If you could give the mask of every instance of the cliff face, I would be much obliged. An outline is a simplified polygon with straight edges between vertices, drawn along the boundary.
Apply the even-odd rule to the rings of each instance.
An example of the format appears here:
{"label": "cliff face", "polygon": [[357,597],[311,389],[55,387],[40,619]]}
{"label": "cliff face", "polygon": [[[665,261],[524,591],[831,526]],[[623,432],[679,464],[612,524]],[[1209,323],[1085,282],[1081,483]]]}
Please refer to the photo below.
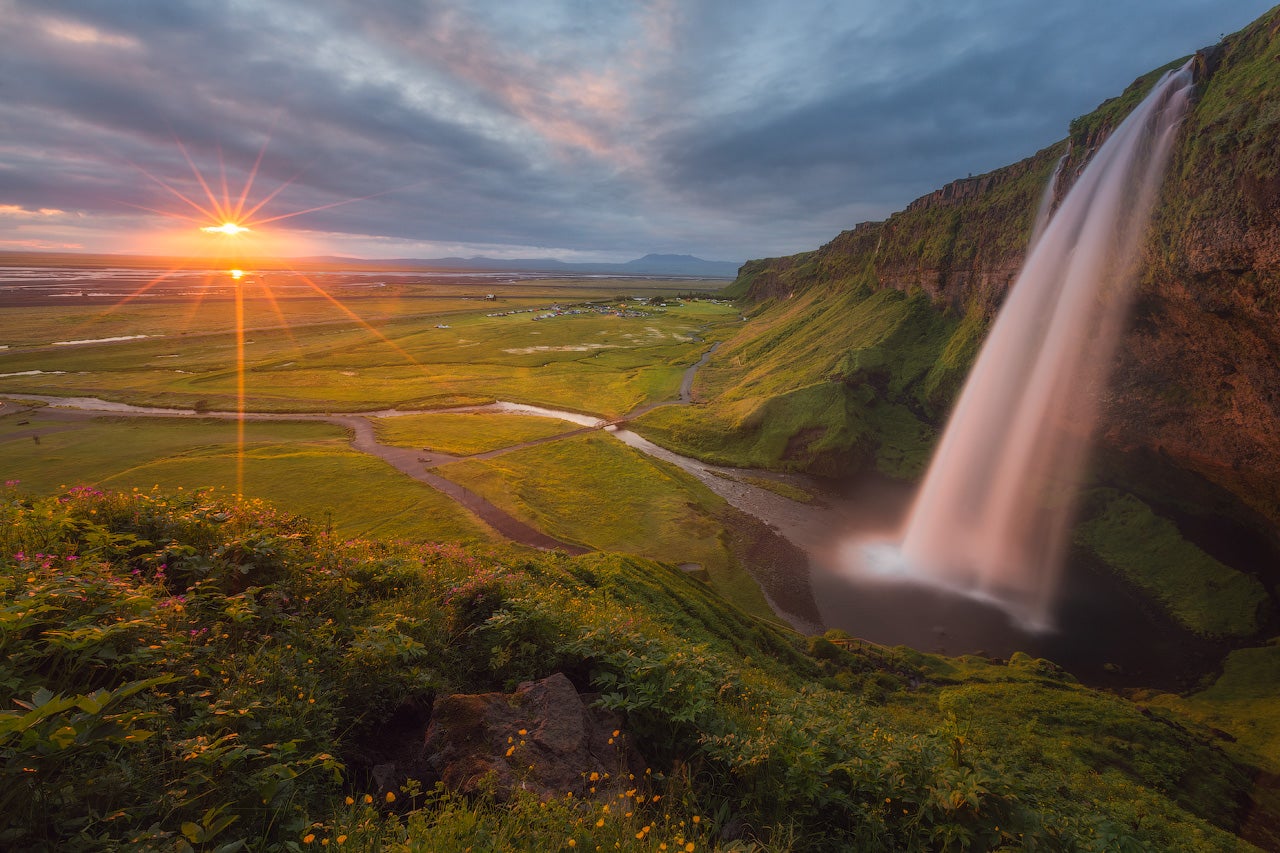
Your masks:
{"label": "cliff face", "polygon": [[[1228,491],[1275,527],[1280,523],[1280,15],[1280,8],[1193,59],[1199,82],[1197,100],[1181,131],[1145,252],[1135,313],[1104,406],[1103,444],[1112,450],[1145,452]],[[916,201],[884,222],[860,224],[816,251],[793,257],[749,262],[735,287],[749,300],[761,302],[812,290],[828,293],[866,285],[925,295],[942,314],[990,319],[1019,270],[1044,188],[1062,159],[1054,196],[1059,202],[1095,150],[1166,69],[1157,69],[1071,126],[1069,138],[1007,168],[953,183]]]}

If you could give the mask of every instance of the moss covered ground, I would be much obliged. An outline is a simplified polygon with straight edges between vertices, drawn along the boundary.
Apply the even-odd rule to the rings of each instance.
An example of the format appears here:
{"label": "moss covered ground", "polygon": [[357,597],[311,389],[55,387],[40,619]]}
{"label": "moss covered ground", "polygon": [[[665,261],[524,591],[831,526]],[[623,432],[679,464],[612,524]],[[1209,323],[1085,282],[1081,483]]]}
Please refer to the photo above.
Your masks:
{"label": "moss covered ground", "polygon": [[1180,624],[1199,635],[1211,638],[1247,638],[1256,635],[1272,614],[1272,602],[1263,584],[1256,578],[1221,563],[1182,537],[1175,524],[1152,511],[1150,507],[1134,496],[1103,489],[1089,495],[1087,517],[1076,528],[1076,542],[1089,549],[1127,581],[1140,589]]}
{"label": "moss covered ground", "polygon": [[[575,558],[485,549],[343,540],[251,500],[228,504],[206,494],[106,494],[83,489],[36,500],[8,490],[0,504],[0,773],[1,843],[28,850],[443,849],[812,850],[1050,849],[1243,850],[1251,847],[1235,834],[1250,810],[1250,768],[1227,755],[1207,728],[1082,687],[1046,662],[1016,657],[1005,665],[974,658],[954,660],[819,637],[807,639],[749,617],[676,569],[637,558],[598,554]],[[467,799],[409,782],[388,790],[360,768],[363,754],[401,708],[445,694],[503,689],[559,671],[623,716],[622,732],[650,768],[620,800],[596,801],[585,788],[564,798]]]}

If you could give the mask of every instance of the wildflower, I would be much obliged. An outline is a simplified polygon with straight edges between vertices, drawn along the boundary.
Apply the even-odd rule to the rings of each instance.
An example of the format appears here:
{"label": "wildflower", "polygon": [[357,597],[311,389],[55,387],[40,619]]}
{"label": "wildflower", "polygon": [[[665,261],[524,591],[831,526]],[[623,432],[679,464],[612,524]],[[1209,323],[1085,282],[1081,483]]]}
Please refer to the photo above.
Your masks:
{"label": "wildflower", "polygon": [[365,804],[371,804],[373,801],[372,795],[366,794],[363,799]]}
{"label": "wildflower", "polygon": [[347,839],[347,835],[340,835],[335,839],[338,845],[344,844]]}
{"label": "wildflower", "polygon": [[589,777],[589,780],[593,782],[598,781],[600,777],[598,772],[592,772]]}
{"label": "wildflower", "polygon": [[304,844],[310,844],[314,841],[315,837],[314,833],[309,833],[302,838]]}
{"label": "wildflower", "polygon": [[692,842],[688,842],[685,846],[686,853],[692,853],[695,849],[695,844]]}
{"label": "wildflower", "polygon": [[569,838],[566,843],[568,847],[576,847],[576,842],[574,838]]}
{"label": "wildflower", "polygon": [[345,798],[345,802],[347,806],[353,805],[355,801],[354,800],[351,796],[349,796]]}
{"label": "wildflower", "polygon": [[695,824],[699,824],[701,819],[699,815],[695,815],[692,818],[692,822]]}
{"label": "wildflower", "polygon": [[604,818],[601,818],[597,820],[596,825],[597,827],[601,827],[603,826],[605,822]]}
{"label": "wildflower", "polygon": [[518,731],[518,735],[522,737],[526,735],[527,735],[527,730],[523,728]]}
{"label": "wildflower", "polygon": [[385,798],[387,803],[391,803],[395,801],[396,797],[393,791],[387,791]]}

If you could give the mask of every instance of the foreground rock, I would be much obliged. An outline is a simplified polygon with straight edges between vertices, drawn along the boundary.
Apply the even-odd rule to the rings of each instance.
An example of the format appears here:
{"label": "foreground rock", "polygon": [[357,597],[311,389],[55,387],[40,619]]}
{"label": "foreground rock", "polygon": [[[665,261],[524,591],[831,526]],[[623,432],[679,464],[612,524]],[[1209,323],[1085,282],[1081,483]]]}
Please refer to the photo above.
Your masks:
{"label": "foreground rock", "polygon": [[518,787],[545,797],[563,796],[568,792],[581,797],[613,786],[614,780],[625,779],[629,773],[643,772],[643,762],[621,733],[621,720],[616,714],[591,708],[565,675],[557,673],[541,680],[522,684],[514,693],[458,694],[436,698],[421,747],[405,749],[394,760],[373,767],[374,780],[383,790],[395,790],[405,779],[414,778],[429,784],[441,780],[449,789],[469,793],[490,789],[501,798]]}

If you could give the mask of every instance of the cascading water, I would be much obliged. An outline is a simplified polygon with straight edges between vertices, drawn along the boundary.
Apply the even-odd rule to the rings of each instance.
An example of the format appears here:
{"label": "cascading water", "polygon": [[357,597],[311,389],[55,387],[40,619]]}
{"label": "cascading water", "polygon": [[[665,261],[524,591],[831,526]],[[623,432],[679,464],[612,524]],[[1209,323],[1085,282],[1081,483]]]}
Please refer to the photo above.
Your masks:
{"label": "cascading water", "polygon": [[1035,241],[967,381],[907,521],[899,554],[868,551],[868,561],[886,563],[909,576],[994,601],[1026,627],[1048,628],[1082,465],[1095,419],[1098,396],[1126,318],[1139,252],[1178,123],[1186,110],[1193,81],[1189,66],[1167,74],[1100,148]]}

